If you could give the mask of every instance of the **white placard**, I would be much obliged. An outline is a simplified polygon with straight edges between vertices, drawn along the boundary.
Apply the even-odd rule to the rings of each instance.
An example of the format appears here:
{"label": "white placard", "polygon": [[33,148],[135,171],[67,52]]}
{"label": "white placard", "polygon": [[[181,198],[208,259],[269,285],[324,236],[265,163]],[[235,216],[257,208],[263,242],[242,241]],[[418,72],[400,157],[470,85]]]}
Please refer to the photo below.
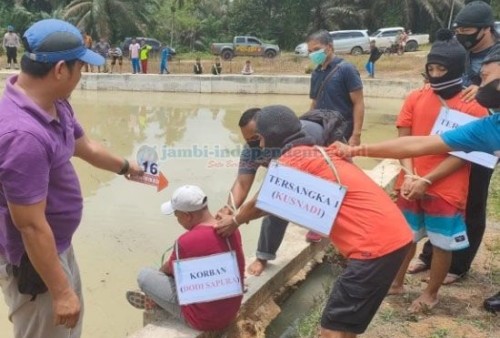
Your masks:
{"label": "white placard", "polygon": [[330,233],[346,193],[346,188],[334,182],[326,180],[287,166],[279,164],[272,160],[257,198],[256,207],[277,216],[307,228],[315,232],[328,236]]}
{"label": "white placard", "polygon": [[[439,135],[447,131],[452,130],[471,122],[478,120],[478,118],[455,110],[444,107],[443,106],[434,124],[431,134],[437,134]],[[450,154],[468,161],[473,162],[482,166],[494,169],[498,161],[498,157],[488,153],[476,151],[472,152],[452,151]]]}
{"label": "white placard", "polygon": [[180,305],[186,305],[196,303],[208,302],[238,296],[243,294],[242,283],[238,266],[236,253],[233,251],[202,257],[177,260],[173,262],[174,274],[178,299]]}

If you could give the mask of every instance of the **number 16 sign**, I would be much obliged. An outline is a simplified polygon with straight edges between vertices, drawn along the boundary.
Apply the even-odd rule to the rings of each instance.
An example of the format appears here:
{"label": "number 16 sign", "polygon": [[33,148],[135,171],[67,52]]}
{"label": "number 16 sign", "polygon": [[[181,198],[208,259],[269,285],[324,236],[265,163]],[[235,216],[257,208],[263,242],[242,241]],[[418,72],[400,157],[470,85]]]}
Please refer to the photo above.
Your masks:
{"label": "number 16 sign", "polygon": [[137,161],[139,165],[143,168],[144,172],[143,176],[131,176],[130,180],[149,185],[156,186],[158,192],[162,190],[168,186],[168,180],[159,169],[158,162],[158,154],[154,148],[146,145],[142,145],[139,149],[137,153]]}

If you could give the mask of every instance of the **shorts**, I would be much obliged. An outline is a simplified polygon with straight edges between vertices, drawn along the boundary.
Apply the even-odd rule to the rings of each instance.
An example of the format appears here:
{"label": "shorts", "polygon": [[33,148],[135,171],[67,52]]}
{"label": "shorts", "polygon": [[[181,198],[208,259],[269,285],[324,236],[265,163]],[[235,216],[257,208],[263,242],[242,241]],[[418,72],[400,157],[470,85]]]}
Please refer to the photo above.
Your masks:
{"label": "shorts", "polygon": [[119,65],[122,65],[123,59],[123,57],[121,56],[112,56],[111,59],[111,65],[115,65],[116,63],[117,58],[118,60]]}
{"label": "shorts", "polygon": [[423,199],[410,201],[406,200],[400,196],[397,201],[397,205],[403,213],[413,232],[414,236],[414,242],[416,243],[427,236],[433,245],[446,251],[452,251],[464,249],[469,247],[469,243],[466,230],[464,211],[452,205],[440,197],[425,195]]}
{"label": "shorts", "polygon": [[400,267],[410,248],[411,243],[384,256],[369,260],[349,259],[346,267],[335,283],[322,315],[321,322],[322,327],[329,330],[359,334],[364,332],[373,318],[389,289]]}

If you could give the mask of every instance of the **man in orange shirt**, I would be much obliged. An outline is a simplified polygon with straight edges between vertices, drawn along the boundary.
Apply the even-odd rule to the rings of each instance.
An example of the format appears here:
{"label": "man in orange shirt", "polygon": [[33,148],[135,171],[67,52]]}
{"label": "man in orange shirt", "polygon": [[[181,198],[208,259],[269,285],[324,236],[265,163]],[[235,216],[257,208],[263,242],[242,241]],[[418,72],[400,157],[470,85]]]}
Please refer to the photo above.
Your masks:
{"label": "man in orange shirt", "polygon": [[[347,192],[330,235],[331,241],[348,260],[347,266],[335,283],[321,320],[321,338],[339,337],[353,337],[364,332],[387,293],[395,276],[409,249],[412,238],[411,231],[404,217],[386,193],[361,170],[353,164],[334,155],[335,148],[325,149],[336,169],[343,185],[347,187]],[[318,149],[314,148],[314,141],[301,132],[301,124],[295,113],[285,106],[269,106],[261,109],[256,116],[257,132],[260,138],[260,146],[279,155],[279,163],[292,167],[330,181],[338,181],[331,169]],[[256,196],[250,201],[244,204],[236,215],[222,216],[217,226],[219,234],[229,235],[241,224],[263,216],[264,212],[256,208]]]}
{"label": "man in orange shirt", "polygon": [[[414,243],[428,236],[433,246],[433,254],[428,285],[419,297],[410,305],[409,312],[415,312],[432,308],[438,303],[438,291],[446,276],[451,264],[452,251],[461,250],[469,246],[464,218],[464,211],[466,203],[469,180],[470,165],[466,161],[447,154],[402,159],[401,164],[403,170],[398,179],[396,187],[400,194],[397,203],[414,231]],[[465,50],[448,30],[439,30],[437,39],[427,57],[426,72],[430,85],[410,93],[403,106],[396,122],[400,137],[429,135],[441,110],[449,108],[478,117],[486,116],[488,112],[475,101],[465,102],[461,99],[462,83],[466,54]],[[388,294],[404,294],[404,277],[410,261],[415,253],[416,244],[414,244]]]}

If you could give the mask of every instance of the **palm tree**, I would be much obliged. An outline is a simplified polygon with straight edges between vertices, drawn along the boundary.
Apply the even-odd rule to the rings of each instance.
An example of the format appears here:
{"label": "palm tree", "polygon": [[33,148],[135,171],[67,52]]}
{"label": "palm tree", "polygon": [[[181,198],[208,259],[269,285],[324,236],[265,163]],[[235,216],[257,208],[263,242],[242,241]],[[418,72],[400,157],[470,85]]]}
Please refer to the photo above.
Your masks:
{"label": "palm tree", "polygon": [[127,31],[134,30],[143,34],[146,32],[147,25],[151,12],[159,7],[158,0],[139,1],[133,0],[73,0],[65,7],[64,14],[64,18],[72,22],[78,27],[95,33],[101,37],[112,37],[122,29]]}
{"label": "palm tree", "polygon": [[446,27],[449,17],[450,9],[453,7],[457,8],[463,6],[464,0],[405,0],[403,3],[406,20],[410,25],[414,24],[418,15],[417,11],[422,10],[430,16],[432,20],[437,21],[441,27]]}

